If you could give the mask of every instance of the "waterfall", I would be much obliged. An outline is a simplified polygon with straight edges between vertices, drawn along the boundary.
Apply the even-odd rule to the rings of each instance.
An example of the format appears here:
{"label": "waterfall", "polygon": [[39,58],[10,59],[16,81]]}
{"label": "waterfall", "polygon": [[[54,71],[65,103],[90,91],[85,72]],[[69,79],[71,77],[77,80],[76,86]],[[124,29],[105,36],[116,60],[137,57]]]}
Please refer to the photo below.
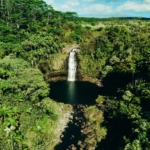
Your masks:
{"label": "waterfall", "polygon": [[78,49],[73,49],[70,53],[69,57],[68,68],[68,81],[75,81],[76,77],[76,70],[77,66],[76,57],[76,50]]}

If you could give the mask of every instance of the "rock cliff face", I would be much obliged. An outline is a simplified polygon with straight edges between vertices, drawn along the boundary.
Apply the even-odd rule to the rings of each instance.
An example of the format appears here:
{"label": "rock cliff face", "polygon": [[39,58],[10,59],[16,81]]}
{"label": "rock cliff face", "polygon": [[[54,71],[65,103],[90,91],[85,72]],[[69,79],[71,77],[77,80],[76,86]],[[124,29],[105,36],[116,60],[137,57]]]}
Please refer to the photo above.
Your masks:
{"label": "rock cliff face", "polygon": [[62,53],[68,53],[74,48],[75,48],[79,49],[79,45],[75,44],[71,44],[73,45],[68,45],[64,48],[62,49]]}
{"label": "rock cliff face", "polygon": [[67,78],[68,62],[68,54],[66,53],[58,53],[60,54],[56,54],[52,56],[51,55],[49,62],[50,60],[50,70],[48,70],[45,74],[45,80],[49,82],[52,81],[62,80],[66,80]]}
{"label": "rock cliff face", "polygon": [[74,48],[79,48],[79,46],[74,44],[72,45],[68,45],[64,48],[62,49],[61,53],[55,54],[50,56],[49,62],[50,66],[49,69],[50,67],[50,69],[46,71],[45,75],[45,79],[47,82],[54,81],[63,80],[67,80],[68,70],[68,64],[69,52]]}
{"label": "rock cliff face", "polygon": [[77,48],[78,49],[77,52],[77,61],[78,65],[77,70],[77,75],[76,77],[78,81],[87,81],[97,84],[98,86],[102,86],[101,82],[96,78],[92,78],[87,76],[87,75],[82,73],[82,71],[80,67],[80,62],[79,58],[78,58],[80,54],[80,50],[78,45],[69,45],[65,47],[60,53],[56,54],[54,54],[50,56],[48,61],[49,67],[44,74],[45,74],[45,78],[46,82],[52,82],[60,80],[67,80],[68,72],[68,65],[69,53],[73,48]]}

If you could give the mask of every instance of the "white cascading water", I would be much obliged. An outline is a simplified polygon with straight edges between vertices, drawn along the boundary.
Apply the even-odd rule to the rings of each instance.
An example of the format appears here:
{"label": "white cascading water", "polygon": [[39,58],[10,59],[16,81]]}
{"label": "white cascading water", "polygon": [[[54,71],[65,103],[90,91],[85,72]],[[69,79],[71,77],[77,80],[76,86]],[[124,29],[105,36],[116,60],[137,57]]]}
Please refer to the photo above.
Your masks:
{"label": "white cascading water", "polygon": [[69,57],[68,68],[68,81],[75,81],[76,79],[76,71],[77,67],[76,56],[76,50],[78,49],[73,49],[70,53]]}

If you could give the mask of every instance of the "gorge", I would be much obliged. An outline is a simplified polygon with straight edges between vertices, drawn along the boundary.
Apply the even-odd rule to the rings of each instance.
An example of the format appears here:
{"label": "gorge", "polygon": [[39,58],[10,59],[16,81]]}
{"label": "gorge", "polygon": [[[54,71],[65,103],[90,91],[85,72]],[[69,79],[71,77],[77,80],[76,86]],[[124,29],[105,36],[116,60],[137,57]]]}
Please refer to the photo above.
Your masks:
{"label": "gorge", "polygon": [[[77,61],[76,60],[76,49],[72,49],[69,54],[68,67],[68,75],[67,80],[62,81],[50,82],[50,87],[51,91],[50,94],[50,98],[53,99],[58,102],[62,102],[63,103],[72,105],[74,111],[72,120],[70,120],[70,121],[67,126],[68,126],[62,134],[61,137],[62,142],[57,145],[56,144],[55,150],[66,149],[81,149],[79,148],[89,149],[88,145],[85,141],[86,134],[82,131],[87,130],[86,127],[89,122],[86,118],[85,115],[85,110],[89,107],[95,104],[95,100],[102,91],[102,89],[98,86],[97,85],[90,82],[84,81],[77,81],[76,76]],[[95,149],[96,145],[92,147]],[[92,127],[87,127],[90,128]]]}
{"label": "gorge", "polygon": [[89,18],[80,17],[74,12],[62,12],[54,10],[52,6],[48,5],[41,0],[1,0],[0,19],[0,150],[68,150],[80,150],[150,150],[150,31],[150,23],[149,19],[135,18]]}

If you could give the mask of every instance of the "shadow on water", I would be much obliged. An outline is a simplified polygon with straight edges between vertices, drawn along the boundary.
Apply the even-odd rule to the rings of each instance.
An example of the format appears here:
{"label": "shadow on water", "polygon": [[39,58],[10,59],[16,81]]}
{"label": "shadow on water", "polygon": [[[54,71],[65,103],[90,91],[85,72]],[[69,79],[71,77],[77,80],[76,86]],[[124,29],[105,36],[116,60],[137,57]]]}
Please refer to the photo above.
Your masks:
{"label": "shadow on water", "polygon": [[84,106],[82,105],[75,105],[73,106],[75,111],[73,117],[72,121],[68,123],[68,128],[66,128],[66,130],[62,133],[63,137],[61,138],[62,142],[55,146],[54,150],[71,150],[75,148],[78,149],[80,149],[80,145],[79,147],[78,142],[83,140],[85,138],[82,135],[81,131],[81,127],[84,122],[86,122],[86,120],[83,113],[84,113],[83,110]]}
{"label": "shadow on water", "polygon": [[91,105],[95,103],[95,100],[101,92],[101,88],[94,84],[89,82],[83,82],[77,81],[73,82],[65,81],[60,81],[56,82],[51,82],[50,85],[50,90],[51,88],[50,94],[50,98],[51,98],[59,102],[62,102],[68,104],[81,104],[86,105],[84,104]]}
{"label": "shadow on water", "polygon": [[116,91],[116,89],[108,86],[106,87],[100,87],[95,84],[90,82],[76,81],[59,81],[55,82],[50,82],[50,98],[56,101],[61,102],[68,104],[76,104],[91,105],[95,104],[95,99],[99,96],[97,95],[113,96],[117,94]]}

